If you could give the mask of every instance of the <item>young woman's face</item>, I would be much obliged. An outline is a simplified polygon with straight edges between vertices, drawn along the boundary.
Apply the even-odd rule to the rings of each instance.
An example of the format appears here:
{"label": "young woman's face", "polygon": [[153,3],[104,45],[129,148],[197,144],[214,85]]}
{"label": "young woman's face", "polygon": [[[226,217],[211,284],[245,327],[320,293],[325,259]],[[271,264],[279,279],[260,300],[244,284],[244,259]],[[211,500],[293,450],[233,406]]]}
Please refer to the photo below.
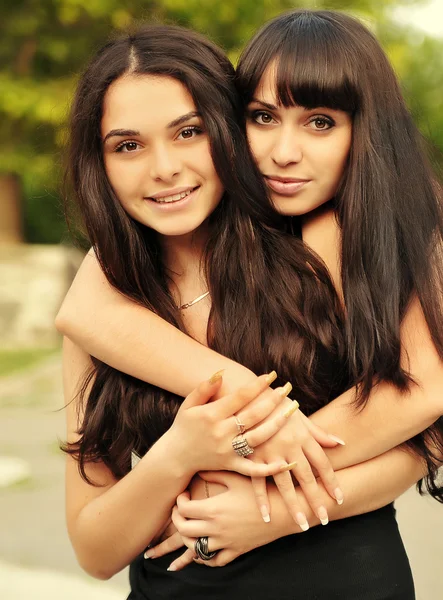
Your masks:
{"label": "young woman's face", "polygon": [[273,202],[277,211],[286,215],[304,215],[332,199],[335,194],[343,174],[350,149],[352,134],[352,119],[346,112],[319,107],[314,109],[308,109],[301,106],[294,106],[287,108],[277,105],[275,89],[275,72],[272,66],[266,70],[254,95],[253,101],[248,105],[247,128],[248,140],[258,166],[269,188]]}
{"label": "young woman's face", "polygon": [[145,75],[140,76],[128,75],[116,80],[108,89],[104,101],[101,129],[105,167],[108,178],[123,207],[131,217],[165,236],[181,236],[197,230],[219,203],[224,191],[211,157],[209,141],[202,122],[191,96],[183,84],[169,77]]}

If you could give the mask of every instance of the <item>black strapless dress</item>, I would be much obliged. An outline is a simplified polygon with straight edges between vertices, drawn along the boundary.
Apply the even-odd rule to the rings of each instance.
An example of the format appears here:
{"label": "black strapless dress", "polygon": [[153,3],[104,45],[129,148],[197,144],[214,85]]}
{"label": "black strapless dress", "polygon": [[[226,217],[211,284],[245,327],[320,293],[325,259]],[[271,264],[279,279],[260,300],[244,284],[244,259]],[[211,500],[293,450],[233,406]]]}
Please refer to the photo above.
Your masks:
{"label": "black strapless dress", "polygon": [[130,566],[131,593],[128,600],[381,600],[415,600],[414,587],[409,562],[398,530],[393,503],[385,507],[370,513],[330,523],[326,527],[318,526],[304,533],[288,536],[243,555],[225,567],[211,568],[193,563],[180,572],[167,572],[167,566],[182,553],[183,549],[161,558],[145,560],[141,554]]}

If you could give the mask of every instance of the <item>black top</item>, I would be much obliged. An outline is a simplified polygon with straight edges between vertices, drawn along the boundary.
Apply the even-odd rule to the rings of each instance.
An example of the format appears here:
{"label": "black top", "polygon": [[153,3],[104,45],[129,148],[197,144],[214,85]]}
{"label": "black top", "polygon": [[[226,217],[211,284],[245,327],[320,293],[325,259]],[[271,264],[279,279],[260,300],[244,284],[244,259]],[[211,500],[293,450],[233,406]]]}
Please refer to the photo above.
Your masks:
{"label": "black top", "polygon": [[225,567],[211,568],[193,563],[180,572],[167,572],[167,566],[185,550],[183,549],[158,559],[144,559],[142,554],[130,565],[131,593],[127,600],[174,600],[178,599],[203,600],[414,600],[415,596],[410,567],[398,529],[393,503],[383,508],[367,514],[332,522],[324,527],[318,526],[300,534],[288,536],[243,555]]}

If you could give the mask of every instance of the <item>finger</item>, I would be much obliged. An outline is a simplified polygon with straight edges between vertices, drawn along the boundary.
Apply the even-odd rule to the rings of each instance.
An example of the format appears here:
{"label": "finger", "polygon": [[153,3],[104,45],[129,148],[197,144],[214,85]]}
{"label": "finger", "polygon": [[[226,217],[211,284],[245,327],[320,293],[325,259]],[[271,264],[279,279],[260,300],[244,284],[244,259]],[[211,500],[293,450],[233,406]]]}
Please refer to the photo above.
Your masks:
{"label": "finger", "polygon": [[291,404],[280,411],[276,411],[274,416],[272,416],[264,422],[247,432],[247,437],[249,445],[254,448],[260,445],[268,440],[272,437],[283,427],[298,408],[298,403],[294,400]]}
{"label": "finger", "polygon": [[315,440],[312,439],[304,445],[304,449],[305,455],[309,462],[316,470],[318,477],[322,481],[325,488],[331,497],[340,505],[343,503],[344,497],[336,475],[328,458],[323,450]]}
{"label": "finger", "polygon": [[184,546],[184,543],[181,535],[177,532],[164,541],[153,547],[148,549],[144,554],[144,558],[147,559],[158,558],[176,550]]}
{"label": "finger", "polygon": [[262,477],[263,478],[252,477],[251,482],[255,496],[256,501],[261,515],[265,523],[269,523],[271,519],[270,516],[270,508],[268,496],[266,483],[266,479]]}
{"label": "finger", "polygon": [[249,477],[265,477],[272,476],[280,472],[289,465],[287,463],[281,462],[269,463],[271,464],[256,463],[243,457],[236,458],[233,458],[231,465],[231,469],[236,472]]}
{"label": "finger", "polygon": [[195,550],[187,549],[183,554],[170,564],[167,570],[170,571],[178,571],[182,569],[191,563],[192,563],[196,555],[194,551]]}
{"label": "finger", "polygon": [[204,561],[198,558],[193,559],[197,564],[201,564],[210,567],[221,567],[226,565],[232,561],[240,555],[230,550],[221,549],[214,558],[208,561]]}
{"label": "finger", "polygon": [[251,383],[240,388],[235,392],[221,398],[217,401],[217,408],[222,419],[234,415],[238,412],[263,392],[277,377],[275,371],[268,374],[258,377]]}
{"label": "finger", "polygon": [[295,476],[303,492],[308,503],[323,525],[328,524],[328,513],[322,501],[319,487],[316,478],[313,473],[311,465],[302,452],[297,455],[297,463],[292,470],[293,475]]}
{"label": "finger", "polygon": [[177,498],[177,502],[176,506],[179,513],[184,519],[195,519],[208,520],[212,515],[214,511],[213,505],[216,503],[216,496],[212,498],[207,498],[199,500],[191,500],[183,495],[181,495]]}
{"label": "finger", "polygon": [[181,405],[179,411],[188,409],[194,406],[202,405],[206,403],[214,396],[221,386],[223,375],[223,371],[219,371],[213,375],[210,379],[202,382],[187,396]]}
{"label": "finger", "polygon": [[274,480],[290,514],[296,523],[298,524],[302,531],[306,531],[309,529],[309,525],[306,516],[302,510],[296,493],[293,480],[290,472],[284,472],[274,476]]}
{"label": "finger", "polygon": [[305,423],[307,428],[310,432],[312,436],[322,447],[331,448],[335,447],[339,445],[345,446],[345,442],[340,438],[332,434],[325,432],[322,428],[315,424],[307,417],[301,413],[303,419]]}
{"label": "finger", "polygon": [[256,400],[246,407],[238,412],[236,416],[245,427],[245,431],[266,419],[282,402],[287,395],[289,388],[292,384],[287,384],[288,387],[281,387],[274,390],[268,388],[257,397]]}

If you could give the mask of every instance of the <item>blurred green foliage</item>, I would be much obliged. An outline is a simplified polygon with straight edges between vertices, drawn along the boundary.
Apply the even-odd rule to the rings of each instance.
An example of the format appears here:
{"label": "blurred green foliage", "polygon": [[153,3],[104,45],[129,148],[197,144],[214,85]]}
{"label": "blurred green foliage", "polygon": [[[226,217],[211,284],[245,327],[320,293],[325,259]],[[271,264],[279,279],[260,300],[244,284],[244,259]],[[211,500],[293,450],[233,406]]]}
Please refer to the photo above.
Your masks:
{"label": "blurred green foliage", "polygon": [[393,7],[422,3],[414,0],[328,0],[324,1],[254,0],[68,0],[0,0],[0,140],[0,172],[16,172],[23,180],[25,200],[25,229],[28,242],[56,243],[63,237],[64,228],[60,200],[60,187],[63,151],[70,98],[78,75],[92,53],[116,30],[122,30],[141,21],[164,21],[177,23],[200,30],[226,49],[234,63],[245,42],[264,21],[288,9],[300,6],[346,10],[363,18],[374,29],[394,63],[401,78],[412,109],[423,132],[437,146],[443,149],[443,113],[440,108],[443,85],[443,41],[429,38],[414,30],[397,27],[391,15]]}

